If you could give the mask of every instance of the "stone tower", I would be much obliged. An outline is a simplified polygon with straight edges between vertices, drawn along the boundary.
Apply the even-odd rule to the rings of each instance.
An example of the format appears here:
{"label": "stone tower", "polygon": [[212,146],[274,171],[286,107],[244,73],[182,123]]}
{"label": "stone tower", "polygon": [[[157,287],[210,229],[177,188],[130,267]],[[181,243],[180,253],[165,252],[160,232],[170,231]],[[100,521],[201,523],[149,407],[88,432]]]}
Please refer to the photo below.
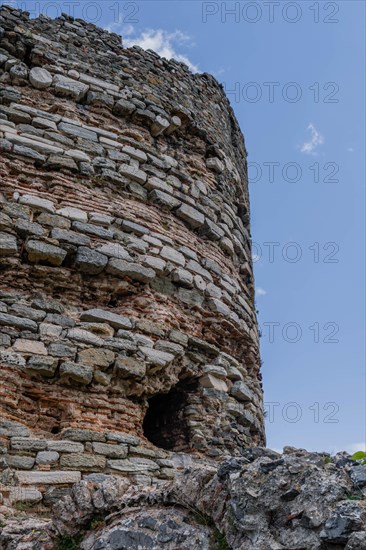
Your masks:
{"label": "stone tower", "polygon": [[246,153],[243,137],[222,87],[208,74],[193,74],[184,65],[136,47],[123,49],[120,37],[82,21],[63,16],[53,21],[46,17],[30,20],[27,13],[4,7],[0,11],[0,317],[1,469],[11,468],[21,485],[40,484],[45,495],[49,485],[73,483],[92,471],[165,480],[173,475],[171,453],[189,453],[198,457],[240,456],[244,447],[264,444],[262,397],[251,253]]}

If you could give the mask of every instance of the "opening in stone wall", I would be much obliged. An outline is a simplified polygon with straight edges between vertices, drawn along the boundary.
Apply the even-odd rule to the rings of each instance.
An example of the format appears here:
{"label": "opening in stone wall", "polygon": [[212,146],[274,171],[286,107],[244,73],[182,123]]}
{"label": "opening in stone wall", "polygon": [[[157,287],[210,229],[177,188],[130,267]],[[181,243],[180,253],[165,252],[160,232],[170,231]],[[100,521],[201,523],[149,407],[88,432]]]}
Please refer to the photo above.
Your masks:
{"label": "opening in stone wall", "polygon": [[144,419],[143,426],[144,434],[147,439],[156,446],[169,451],[188,451],[190,448],[190,431],[187,423],[186,408],[189,403],[189,399],[191,395],[197,392],[198,382],[191,379],[187,381],[181,381],[166,394],[159,394],[150,398],[148,402],[149,405]]}

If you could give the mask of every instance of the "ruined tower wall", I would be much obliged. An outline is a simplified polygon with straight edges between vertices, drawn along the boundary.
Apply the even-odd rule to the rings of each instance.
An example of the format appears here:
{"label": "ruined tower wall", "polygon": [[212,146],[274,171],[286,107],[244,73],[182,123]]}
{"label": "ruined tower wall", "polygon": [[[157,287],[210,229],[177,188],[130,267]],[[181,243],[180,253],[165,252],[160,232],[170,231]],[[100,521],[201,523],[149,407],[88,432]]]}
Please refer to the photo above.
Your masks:
{"label": "ruined tower wall", "polygon": [[1,464],[16,471],[20,484],[69,483],[90,472],[171,477],[170,452],[189,452],[204,456],[240,455],[243,447],[264,443],[260,366],[251,257],[246,157],[243,137],[221,86],[208,74],[192,74],[183,64],[165,60],[152,51],[122,47],[121,38],[80,20],[39,18],[30,21],[26,13],[3,7],[0,11],[0,391]]}

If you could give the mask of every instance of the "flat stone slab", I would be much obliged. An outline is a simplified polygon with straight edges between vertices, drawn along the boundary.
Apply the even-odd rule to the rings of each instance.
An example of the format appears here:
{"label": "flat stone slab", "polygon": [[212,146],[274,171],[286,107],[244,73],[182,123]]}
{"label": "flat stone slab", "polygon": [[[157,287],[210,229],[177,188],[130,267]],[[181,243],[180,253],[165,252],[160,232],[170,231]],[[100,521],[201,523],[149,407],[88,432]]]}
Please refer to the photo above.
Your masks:
{"label": "flat stone slab", "polygon": [[81,321],[94,322],[104,322],[110,324],[112,327],[120,329],[132,329],[133,327],[132,321],[128,318],[111,312],[100,309],[92,309],[82,313],[80,317]]}
{"label": "flat stone slab", "polygon": [[81,479],[81,472],[77,471],[17,471],[16,474],[19,483],[26,485],[32,485],[43,484],[48,485],[69,484],[78,483]]}

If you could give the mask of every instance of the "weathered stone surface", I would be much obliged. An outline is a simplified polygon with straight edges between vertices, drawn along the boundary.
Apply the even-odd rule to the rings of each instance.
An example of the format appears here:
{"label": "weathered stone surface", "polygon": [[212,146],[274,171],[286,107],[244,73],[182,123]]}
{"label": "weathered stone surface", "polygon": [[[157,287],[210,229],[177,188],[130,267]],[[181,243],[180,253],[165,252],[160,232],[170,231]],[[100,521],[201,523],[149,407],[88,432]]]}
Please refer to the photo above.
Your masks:
{"label": "weathered stone surface", "polygon": [[4,313],[0,313],[0,325],[8,325],[16,327],[24,330],[28,330],[34,332],[37,330],[37,323],[30,319],[22,317],[18,317],[13,315],[9,315]]}
{"label": "weathered stone surface", "polygon": [[29,261],[33,263],[37,263],[41,261],[46,262],[54,266],[60,266],[65,258],[67,253],[66,251],[59,247],[45,243],[40,241],[31,240],[27,242],[26,247],[27,252]]}
{"label": "weathered stone surface", "polygon": [[106,459],[103,455],[81,454],[68,453],[63,455],[60,460],[60,466],[65,469],[70,470],[93,471],[97,471],[104,468],[106,464]]}
{"label": "weathered stone surface", "polygon": [[70,78],[66,77],[62,75],[55,75],[53,78],[53,85],[57,94],[62,96],[71,97],[77,101],[79,101],[85,96],[89,89],[89,86],[81,82],[76,81]]}
{"label": "weathered stone surface", "polygon": [[29,456],[13,455],[6,455],[5,458],[7,464],[9,468],[22,469],[27,470],[31,470],[33,467],[35,463],[35,459],[34,458]]}
{"label": "weathered stone surface", "polygon": [[236,381],[233,385],[231,389],[231,394],[239,400],[242,401],[251,401],[253,397],[253,394],[249,389],[245,383],[241,381]]}
{"label": "weathered stone surface", "polygon": [[36,463],[39,464],[43,465],[54,464],[58,462],[60,456],[58,452],[54,451],[42,451],[37,453],[36,459]]}
{"label": "weathered stone surface", "polygon": [[203,214],[197,210],[187,204],[183,203],[176,211],[177,216],[184,220],[187,224],[194,228],[197,228],[202,226],[204,222],[205,218]]}
{"label": "weathered stone surface", "polygon": [[81,350],[78,354],[78,361],[84,364],[88,365],[97,366],[101,368],[107,368],[113,363],[115,355],[111,350],[103,349],[88,348],[88,349]]}
{"label": "weathered stone surface", "polygon": [[110,258],[107,268],[107,272],[113,275],[120,277],[128,277],[132,279],[137,281],[146,283],[152,281],[155,277],[155,272],[153,269],[144,267],[137,263],[128,262],[124,260],[114,258]]}
{"label": "weathered stone surface", "polygon": [[40,67],[33,67],[30,71],[29,75],[29,79],[32,85],[37,89],[41,90],[46,89],[50,87],[52,83],[52,76],[50,72],[45,69]]}
{"label": "weathered stone surface", "polygon": [[48,485],[69,484],[78,483],[81,479],[81,473],[78,471],[33,471],[27,472],[21,471],[17,471],[16,476],[19,482],[20,483],[26,485]]}
{"label": "weathered stone surface", "polygon": [[47,349],[43,343],[43,342],[19,338],[20,339],[16,339],[12,347],[13,351],[22,353],[26,356],[35,354],[40,355],[47,355]]}
{"label": "weathered stone surface", "polygon": [[47,441],[47,447],[48,451],[51,451],[61,453],[84,453],[84,445],[75,441],[61,440],[56,440],[54,441]]}
{"label": "weathered stone surface", "polygon": [[173,354],[154,349],[145,346],[141,346],[140,350],[144,355],[147,362],[152,364],[153,366],[163,368],[175,359]]}
{"label": "weathered stone surface", "polygon": [[138,358],[122,356],[118,356],[115,365],[117,376],[128,379],[129,378],[137,378],[139,379],[144,377],[146,373],[146,363]]}
{"label": "weathered stone surface", "polygon": [[21,503],[32,504],[40,502],[42,499],[42,493],[38,490],[34,488],[29,487],[15,487],[10,490],[9,498],[10,502],[15,503]]}
{"label": "weathered stone surface", "polygon": [[118,329],[132,329],[133,327],[132,322],[129,318],[118,315],[109,311],[104,310],[100,309],[94,309],[83,312],[80,317],[81,321],[98,322],[104,322]]}
{"label": "weathered stone surface", "polygon": [[61,363],[60,370],[60,376],[62,380],[72,380],[81,384],[88,384],[92,381],[93,375],[93,367],[76,363],[69,362]]}
{"label": "weathered stone surface", "polygon": [[92,249],[82,246],[80,246],[77,251],[75,262],[75,267],[82,272],[91,275],[95,275],[101,273],[106,266],[108,262],[108,258],[102,254]]}
{"label": "weathered stone surface", "polygon": [[92,444],[93,451],[97,454],[103,455],[109,458],[125,458],[128,453],[128,445],[115,445],[96,442]]}
{"label": "weathered stone surface", "polygon": [[16,237],[7,233],[0,232],[0,256],[10,256],[16,254],[18,250]]}

